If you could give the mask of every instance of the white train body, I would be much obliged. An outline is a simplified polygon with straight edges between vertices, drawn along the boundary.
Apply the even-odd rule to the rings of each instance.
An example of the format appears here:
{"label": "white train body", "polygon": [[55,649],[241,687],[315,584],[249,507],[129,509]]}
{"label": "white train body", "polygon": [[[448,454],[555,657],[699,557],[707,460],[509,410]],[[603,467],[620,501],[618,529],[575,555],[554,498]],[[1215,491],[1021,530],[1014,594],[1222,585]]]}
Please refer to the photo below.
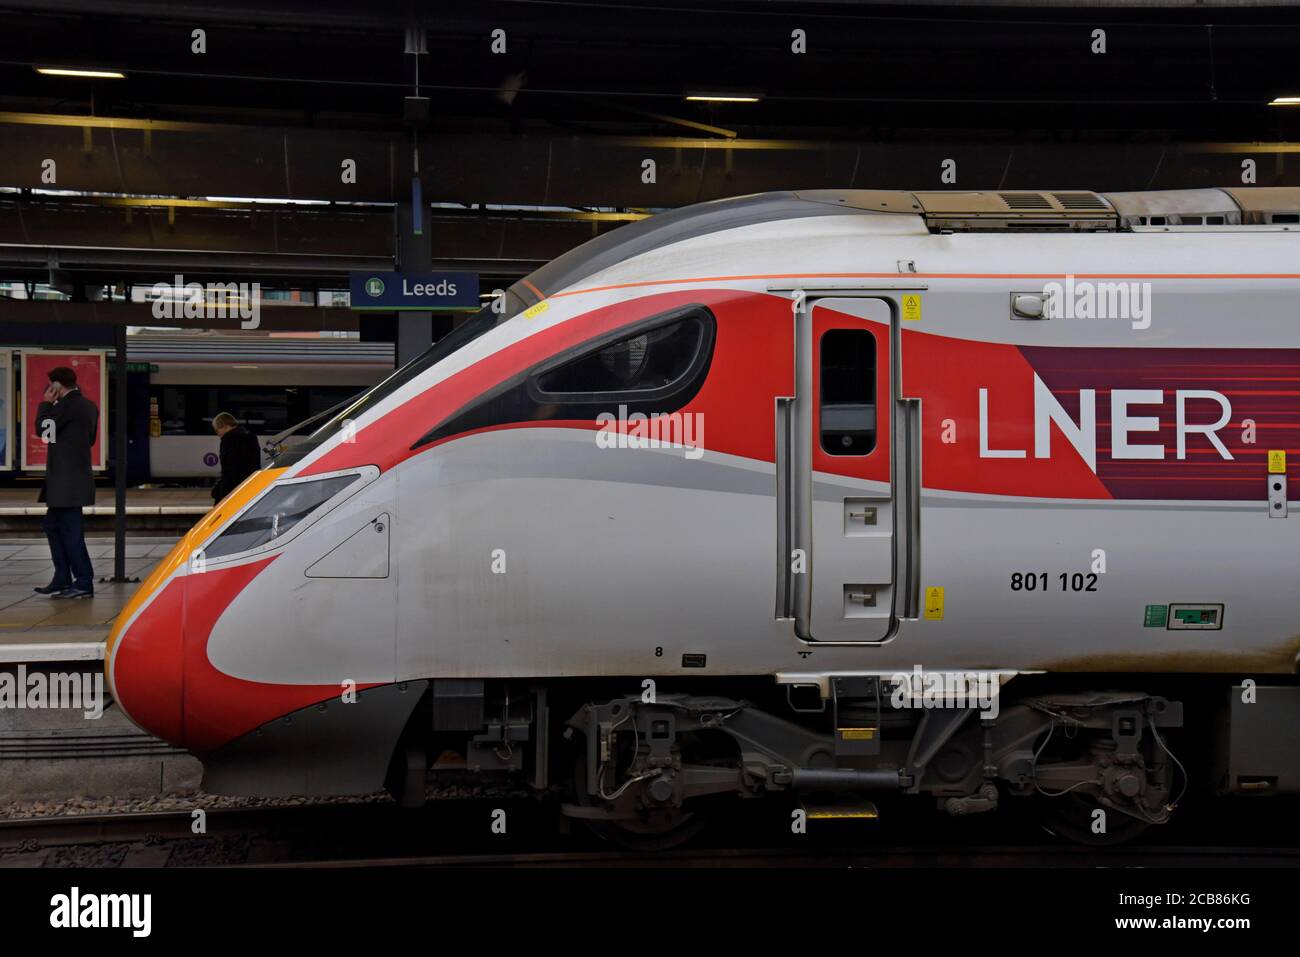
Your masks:
{"label": "white train body", "polygon": [[[651,682],[757,680],[829,703],[880,699],[900,672],[971,672],[1015,686],[1027,675],[1125,674],[1140,689],[1143,674],[1242,677],[1294,676],[1300,629],[1292,594],[1300,536],[1286,484],[1300,451],[1300,234],[1283,224],[1119,228],[1135,197],[1098,198],[1102,219],[1058,211],[1029,230],[961,231],[960,216],[928,212],[933,196],[854,192],[746,198],[661,216],[583,247],[512,288],[508,312],[471,319],[459,348],[443,345],[381,385],[337,421],[238,490],[188,535],[118,620],[107,668],[119,702],[140,724],[213,760],[281,718],[339,697],[341,687],[433,695],[434,729],[448,695],[483,700],[503,680],[523,690],[569,679],[602,679],[632,692]],[[234,775],[246,787],[274,764],[263,756]],[[337,756],[294,782],[336,778]],[[413,702],[384,725],[390,738],[411,718]],[[881,763],[835,750],[861,773]],[[1282,790],[1297,770],[1265,773]]]}

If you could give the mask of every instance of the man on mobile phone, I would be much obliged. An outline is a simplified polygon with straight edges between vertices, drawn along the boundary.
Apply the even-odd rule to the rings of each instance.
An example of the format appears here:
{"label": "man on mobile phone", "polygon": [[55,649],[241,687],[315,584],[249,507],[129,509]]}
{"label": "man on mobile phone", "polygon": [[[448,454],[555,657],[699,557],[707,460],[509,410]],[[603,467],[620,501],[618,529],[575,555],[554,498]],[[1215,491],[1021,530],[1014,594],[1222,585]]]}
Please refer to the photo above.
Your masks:
{"label": "man on mobile phone", "polygon": [[47,462],[45,482],[38,500],[48,505],[44,525],[54,566],[54,577],[49,585],[35,588],[36,592],[58,599],[89,598],[93,596],[93,569],[84,538],[83,507],[94,503],[95,493],[91,453],[99,429],[99,409],[77,388],[75,371],[67,367],[56,367],[48,373],[49,382],[37,411],[35,424],[38,433],[47,443]]}

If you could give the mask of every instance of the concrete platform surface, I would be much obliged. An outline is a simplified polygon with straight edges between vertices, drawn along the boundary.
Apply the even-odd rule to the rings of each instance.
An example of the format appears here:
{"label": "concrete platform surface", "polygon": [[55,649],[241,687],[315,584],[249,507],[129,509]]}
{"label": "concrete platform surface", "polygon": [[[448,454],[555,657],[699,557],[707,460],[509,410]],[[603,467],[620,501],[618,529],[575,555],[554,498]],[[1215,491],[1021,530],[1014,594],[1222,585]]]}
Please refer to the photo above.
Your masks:
{"label": "concrete platform surface", "polygon": [[[0,663],[89,660],[103,658],[103,644],[117,616],[139,584],[100,582],[114,573],[113,539],[96,537],[86,540],[96,575],[95,595],[92,599],[57,600],[35,593],[32,588],[48,584],[53,572],[45,539],[0,539]],[[130,537],[126,540],[126,575],[142,580],[169,551],[177,539],[170,537]]]}

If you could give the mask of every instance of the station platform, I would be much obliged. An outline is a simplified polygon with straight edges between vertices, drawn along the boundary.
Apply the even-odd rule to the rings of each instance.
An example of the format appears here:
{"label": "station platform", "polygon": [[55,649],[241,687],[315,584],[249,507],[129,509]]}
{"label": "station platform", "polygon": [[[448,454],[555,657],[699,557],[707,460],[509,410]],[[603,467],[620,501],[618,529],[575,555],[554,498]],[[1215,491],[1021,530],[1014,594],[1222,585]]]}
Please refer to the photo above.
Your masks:
{"label": "station platform", "polygon": [[[0,538],[0,664],[103,660],[104,643],[117,616],[139,584],[100,582],[114,572],[114,547],[112,538],[96,537],[86,539],[96,576],[95,595],[92,599],[56,600],[33,592],[34,587],[48,584],[53,571],[45,538]],[[142,580],[171,549],[178,536],[129,536],[126,545],[126,575]]]}
{"label": "station platform", "polygon": [[[160,534],[185,531],[212,507],[211,492],[206,488],[141,488],[128,488],[126,496],[127,531],[150,532]],[[39,485],[0,489],[0,533],[20,534],[26,537],[42,537],[41,521],[45,513],[45,506],[37,502]],[[115,493],[112,487],[97,488],[95,505],[83,509],[87,531],[100,533],[113,530],[115,518]]]}
{"label": "station platform", "polygon": [[[203,770],[196,759],[136,728],[109,697],[92,721],[82,707],[0,708],[0,819],[35,802],[64,802],[107,798],[136,799],[197,791]],[[114,546],[112,537],[88,536],[87,543],[96,577],[93,599],[54,600],[31,590],[50,581],[52,569],[45,539],[26,536],[0,537],[0,674],[40,673],[81,676],[82,684],[102,674],[105,642],[115,620],[139,584],[101,582],[114,572]],[[129,535],[126,546],[126,575],[142,580],[173,547],[177,536]]]}
{"label": "station platform", "polygon": [[[205,488],[127,488],[127,515],[187,515],[197,517],[210,509],[212,502],[210,491]],[[31,487],[0,488],[0,516],[42,516],[46,507],[36,501],[39,489],[36,485]],[[88,516],[114,515],[115,491],[110,487],[97,488],[95,505],[84,509],[84,514]]]}

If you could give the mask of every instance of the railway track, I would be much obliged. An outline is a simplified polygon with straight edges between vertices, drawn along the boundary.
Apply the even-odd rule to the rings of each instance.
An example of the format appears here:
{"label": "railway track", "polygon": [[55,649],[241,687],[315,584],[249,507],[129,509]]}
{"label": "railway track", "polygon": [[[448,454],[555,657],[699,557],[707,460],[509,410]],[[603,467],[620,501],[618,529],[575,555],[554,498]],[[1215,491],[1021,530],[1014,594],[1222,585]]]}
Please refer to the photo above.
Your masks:
{"label": "railway track", "polygon": [[1265,849],[1220,847],[1114,848],[1078,848],[1043,845],[1016,847],[887,847],[845,851],[773,849],[731,849],[707,848],[649,853],[620,851],[517,854],[440,855],[344,859],[302,862],[265,862],[246,866],[261,868],[286,868],[308,866],[317,868],[490,867],[540,868],[600,867],[733,868],[841,868],[1010,867],[1300,867],[1300,848]]}
{"label": "railway track", "polygon": [[[161,812],[125,812],[101,814],[67,815],[0,820],[0,850],[36,843],[51,845],[146,841],[195,837],[193,811],[187,810]],[[205,812],[208,833],[236,833],[267,827],[275,822],[277,815],[292,814],[300,809],[289,807],[250,809],[225,809]]]}
{"label": "railway track", "polygon": [[[206,833],[195,833],[192,811],[79,815],[0,821],[0,866],[182,867],[197,866],[355,868],[556,868],[560,867],[781,868],[1186,867],[1300,868],[1300,847],[1193,844],[1090,847],[1042,842],[955,844],[949,834],[934,842],[873,843],[862,838],[886,836],[872,831],[837,831],[845,840],[826,840],[829,833],[784,841],[785,846],[736,846],[743,832],[724,835],[723,840],[657,853],[629,852],[594,843],[584,835],[562,836],[534,802],[475,799],[439,802],[415,814],[387,804],[332,804],[212,810],[206,814]],[[507,837],[472,828],[498,806],[506,806],[518,832]]]}

